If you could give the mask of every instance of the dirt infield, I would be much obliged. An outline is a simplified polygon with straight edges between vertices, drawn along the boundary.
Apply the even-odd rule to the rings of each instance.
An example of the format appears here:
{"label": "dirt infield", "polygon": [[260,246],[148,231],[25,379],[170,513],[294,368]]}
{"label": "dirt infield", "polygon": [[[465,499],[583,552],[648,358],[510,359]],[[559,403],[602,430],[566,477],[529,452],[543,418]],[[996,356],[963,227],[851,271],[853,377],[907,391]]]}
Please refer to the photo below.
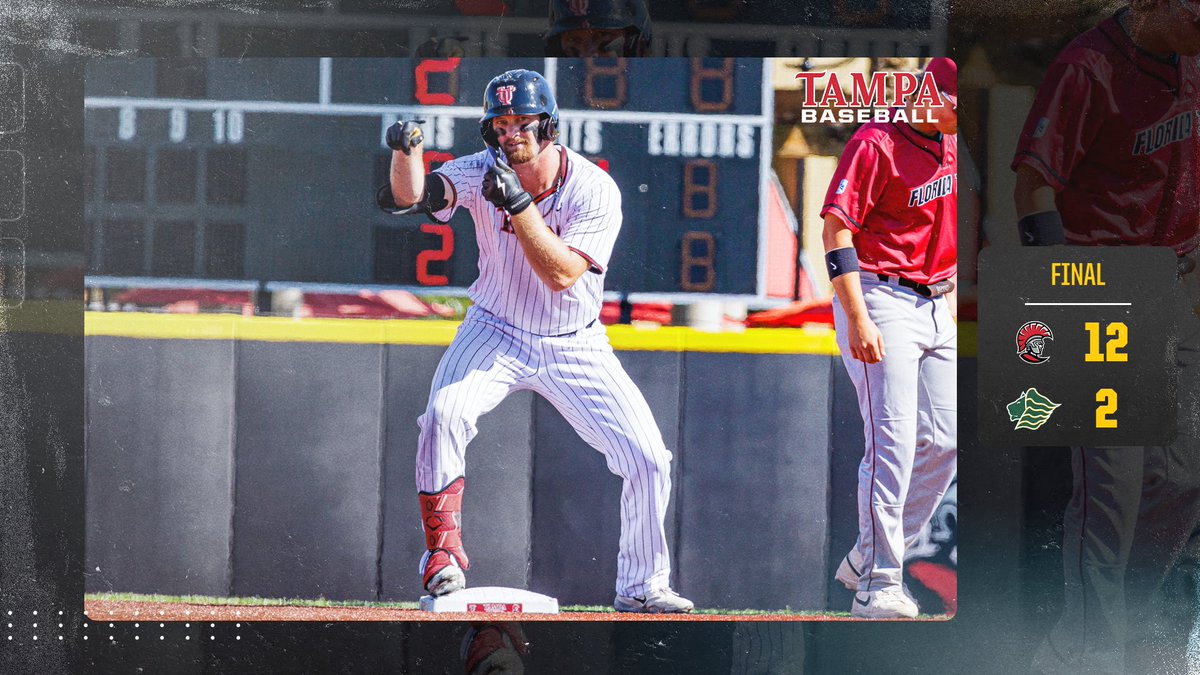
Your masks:
{"label": "dirt infield", "polygon": [[439,621],[700,621],[708,622],[743,621],[759,622],[800,621],[855,621],[847,616],[821,615],[771,614],[739,615],[702,613],[679,615],[662,615],[607,612],[563,612],[559,614],[502,613],[433,613],[419,610],[384,607],[341,607],[254,605],[224,605],[146,602],[119,600],[87,600],[84,607],[86,615],[93,621],[256,621],[263,622],[308,621],[331,622],[350,621],[416,622]]}

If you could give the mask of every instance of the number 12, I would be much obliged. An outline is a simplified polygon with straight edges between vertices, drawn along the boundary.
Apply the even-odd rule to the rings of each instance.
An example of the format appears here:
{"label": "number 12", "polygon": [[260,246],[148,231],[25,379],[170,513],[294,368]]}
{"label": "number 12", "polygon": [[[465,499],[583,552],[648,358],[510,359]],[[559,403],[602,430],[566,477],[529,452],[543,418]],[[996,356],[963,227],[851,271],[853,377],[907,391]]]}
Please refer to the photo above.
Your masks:
{"label": "number 12", "polygon": [[1126,324],[1122,322],[1113,322],[1108,324],[1105,333],[1109,339],[1106,344],[1105,352],[1101,352],[1100,345],[1100,322],[1085,322],[1085,328],[1089,335],[1089,350],[1085,355],[1085,362],[1128,362],[1128,354],[1119,351],[1128,345],[1128,330]]}

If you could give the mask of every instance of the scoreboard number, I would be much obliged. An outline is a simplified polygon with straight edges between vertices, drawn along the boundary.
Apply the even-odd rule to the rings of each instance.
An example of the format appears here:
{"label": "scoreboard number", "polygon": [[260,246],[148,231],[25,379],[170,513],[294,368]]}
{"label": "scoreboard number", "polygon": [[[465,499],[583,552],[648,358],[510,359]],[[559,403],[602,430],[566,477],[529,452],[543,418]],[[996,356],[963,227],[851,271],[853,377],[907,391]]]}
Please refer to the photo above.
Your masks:
{"label": "scoreboard number", "polygon": [[713,161],[705,159],[688,160],[684,165],[684,173],[682,199],[682,211],[685,217],[703,219],[711,218],[716,214],[717,206],[718,182],[717,178],[718,172],[717,166]]}
{"label": "scoreboard number", "polygon": [[[721,65],[717,67],[705,66],[705,59],[694,57],[691,61],[690,98],[692,107],[698,112],[727,112],[733,104],[733,86],[734,58],[721,58]],[[716,81],[720,86],[720,97],[716,100],[709,100],[704,87],[705,83]]]}
{"label": "scoreboard number", "polygon": [[449,286],[449,276],[432,274],[429,270],[430,262],[444,262],[450,259],[454,251],[454,234],[450,225],[425,223],[421,225],[421,232],[438,235],[441,239],[441,246],[438,250],[427,249],[419,252],[416,261],[416,276],[419,283],[424,286]]}
{"label": "scoreboard number", "polygon": [[1113,322],[1108,325],[1105,333],[1109,339],[1106,343],[1105,351],[1101,353],[1100,344],[1100,322],[1085,322],[1085,327],[1089,336],[1089,350],[1085,355],[1085,362],[1093,363],[1102,362],[1128,362],[1128,354],[1120,351],[1128,345],[1128,330],[1125,322]]}
{"label": "scoreboard number", "polygon": [[706,231],[689,231],[684,233],[682,239],[681,289],[690,292],[708,292],[713,290],[716,281],[715,264],[716,244],[714,234]]}
{"label": "scoreboard number", "polygon": [[840,23],[847,23],[855,25],[878,23],[886,19],[890,4],[890,0],[872,0],[868,1],[860,0],[836,0],[833,4],[834,13]]}
{"label": "scoreboard number", "polygon": [[[443,59],[429,59],[421,61],[414,69],[414,75],[416,81],[414,95],[418,102],[424,105],[439,105],[452,106],[457,104],[459,83],[458,68],[461,59],[457,57]],[[447,79],[444,90],[431,90],[430,79],[433,74],[445,75]]]}
{"label": "scoreboard number", "polygon": [[[623,107],[627,100],[627,71],[625,58],[607,59],[599,59],[587,58],[585,64],[584,100],[588,107],[609,110]],[[597,92],[598,83],[603,93]]]}
{"label": "scoreboard number", "polygon": [[1101,404],[1096,411],[1096,429],[1113,429],[1118,428],[1118,423],[1116,419],[1108,417],[1116,413],[1118,406],[1118,397],[1116,391],[1110,388],[1104,388],[1097,391],[1096,398],[1097,403]]}
{"label": "scoreboard number", "polygon": [[733,20],[742,12],[744,0],[687,0],[688,13],[694,18],[703,21],[719,22]]}
{"label": "scoreboard number", "polygon": [[448,152],[429,150],[425,150],[423,154],[423,163],[426,174],[430,173],[436,169],[432,164],[437,161],[439,167],[444,163],[455,159],[454,155]]}

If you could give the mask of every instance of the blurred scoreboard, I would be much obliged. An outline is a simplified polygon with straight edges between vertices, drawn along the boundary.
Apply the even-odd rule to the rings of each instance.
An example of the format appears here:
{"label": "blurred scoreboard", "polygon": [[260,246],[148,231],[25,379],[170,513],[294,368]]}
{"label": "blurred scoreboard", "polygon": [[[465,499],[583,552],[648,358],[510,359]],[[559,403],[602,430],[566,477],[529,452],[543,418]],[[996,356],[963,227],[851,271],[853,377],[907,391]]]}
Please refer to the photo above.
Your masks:
{"label": "blurred scoreboard", "polygon": [[445,227],[420,216],[388,216],[374,207],[374,189],[386,182],[390,152],[383,143],[384,130],[398,118],[424,118],[426,164],[433,170],[447,160],[484,149],[478,125],[485,83],[506,69],[526,68],[543,73],[555,89],[561,113],[561,141],[611,173],[622,193],[624,222],[605,288],[624,292],[763,294],[765,210],[761,196],[771,153],[772,98],[767,70],[760,59],[452,59],[430,60],[378,59],[91,60],[87,67],[85,100],[86,198],[93,274],[363,284],[466,287],[478,276],[474,225],[463,209]]}
{"label": "blurred scoreboard", "polygon": [[808,27],[852,27],[930,29],[935,22],[937,9],[930,0],[759,0],[753,3],[742,0],[688,0],[681,3],[658,3],[651,6],[652,17],[657,21],[713,21],[765,25],[799,24]]}

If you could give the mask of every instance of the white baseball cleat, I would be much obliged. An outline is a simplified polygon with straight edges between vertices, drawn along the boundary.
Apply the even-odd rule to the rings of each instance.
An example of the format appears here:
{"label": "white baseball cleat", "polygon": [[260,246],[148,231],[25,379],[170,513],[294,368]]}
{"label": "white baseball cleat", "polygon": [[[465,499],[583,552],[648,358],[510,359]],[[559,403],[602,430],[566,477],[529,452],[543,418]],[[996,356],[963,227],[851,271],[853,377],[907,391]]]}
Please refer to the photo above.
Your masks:
{"label": "white baseball cleat", "polygon": [[426,587],[427,592],[433,596],[441,596],[461,590],[466,587],[465,575],[459,568],[453,567],[447,567],[434,575]]}
{"label": "white baseball cleat", "polygon": [[862,574],[864,560],[862,554],[855,546],[848,552],[839,565],[835,574],[835,580],[839,582],[848,590],[856,591]]}
{"label": "white baseball cleat", "polygon": [[[864,558],[855,545],[847,554],[839,565],[835,573],[835,580],[842,584],[847,590],[856,591],[861,578],[864,565]],[[919,605],[906,584],[902,586],[904,596],[919,610]]]}
{"label": "white baseball cleat", "polygon": [[858,618],[875,619],[912,619],[917,617],[919,610],[915,603],[905,595],[901,588],[888,588],[876,591],[862,592],[856,593],[851,608],[851,615]]}
{"label": "white baseball cleat", "polygon": [[613,607],[619,612],[648,613],[688,613],[694,609],[694,603],[681,596],[669,588],[652,590],[643,597],[616,596]]}
{"label": "white baseball cleat", "polygon": [[423,576],[424,586],[427,592],[432,596],[440,596],[461,590],[466,587],[465,576],[456,558],[442,548],[435,551],[428,551],[423,555],[419,569]]}

